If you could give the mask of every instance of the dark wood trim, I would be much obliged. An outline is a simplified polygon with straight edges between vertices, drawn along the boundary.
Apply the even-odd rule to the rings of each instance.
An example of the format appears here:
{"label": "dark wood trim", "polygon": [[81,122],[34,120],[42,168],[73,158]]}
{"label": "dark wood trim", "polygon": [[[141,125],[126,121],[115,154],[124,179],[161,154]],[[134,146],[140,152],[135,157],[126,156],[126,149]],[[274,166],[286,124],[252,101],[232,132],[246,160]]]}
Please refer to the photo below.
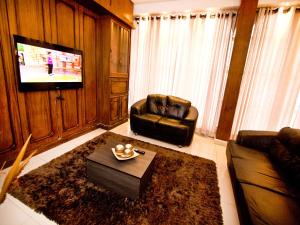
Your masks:
{"label": "dark wood trim", "polygon": [[128,117],[125,118],[113,124],[108,125],[108,124],[99,123],[98,122],[97,127],[100,128],[107,130],[110,130],[128,121]]}
{"label": "dark wood trim", "polygon": [[230,137],[234,116],[238,99],[240,87],[247,55],[252,29],[254,22],[258,0],[242,0],[241,5],[238,11],[236,30],[236,34],[233,49],[229,71],[223,100],[216,136],[217,139],[228,140]]}

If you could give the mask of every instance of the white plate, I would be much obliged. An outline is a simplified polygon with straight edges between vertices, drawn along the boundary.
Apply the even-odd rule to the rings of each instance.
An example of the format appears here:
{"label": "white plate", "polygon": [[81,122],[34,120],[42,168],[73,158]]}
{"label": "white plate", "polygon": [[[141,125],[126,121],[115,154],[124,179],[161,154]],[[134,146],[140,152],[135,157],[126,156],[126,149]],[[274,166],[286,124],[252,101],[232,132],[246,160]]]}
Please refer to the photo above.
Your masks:
{"label": "white plate", "polygon": [[128,157],[124,158],[126,157],[120,157],[116,154],[115,149],[116,148],[112,148],[112,151],[114,155],[118,160],[122,161],[134,158],[140,155],[140,154],[134,151],[134,150],[133,148],[133,152],[134,154],[132,156]]}

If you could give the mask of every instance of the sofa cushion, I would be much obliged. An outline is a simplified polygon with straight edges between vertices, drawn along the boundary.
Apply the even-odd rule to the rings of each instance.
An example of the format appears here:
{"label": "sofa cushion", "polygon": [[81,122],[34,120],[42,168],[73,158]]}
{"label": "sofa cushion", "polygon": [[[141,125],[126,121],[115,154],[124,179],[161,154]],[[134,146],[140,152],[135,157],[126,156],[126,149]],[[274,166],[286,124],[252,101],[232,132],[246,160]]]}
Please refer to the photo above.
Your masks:
{"label": "sofa cushion", "polygon": [[285,181],[279,173],[277,168],[271,162],[267,153],[261,152],[254,149],[247,148],[237,144],[232,141],[228,143],[227,150],[227,158],[231,158],[235,175],[237,180],[241,183],[246,183],[258,186],[264,188],[293,197],[297,197],[298,195],[296,191],[293,187],[287,186]]}
{"label": "sofa cushion", "polygon": [[158,94],[152,94],[147,96],[147,112],[150,113],[151,113],[164,116],[166,115],[167,107],[167,96]]}
{"label": "sofa cushion", "polygon": [[177,97],[171,96],[167,96],[167,107],[168,105],[167,112],[167,116],[171,118],[182,119],[186,116],[191,106],[191,102],[187,100],[182,99]]}
{"label": "sofa cushion", "polygon": [[264,162],[262,161],[251,161],[244,159],[237,158],[233,158],[232,161],[236,177],[239,183],[242,183],[254,185],[258,187],[264,188],[281,194],[295,198],[297,198],[296,191],[290,187],[286,185],[285,181],[272,165],[269,161]]}
{"label": "sofa cushion", "polygon": [[286,128],[283,128],[279,131],[278,136],[279,141],[285,145],[285,146],[291,150],[296,154],[299,156],[300,156],[300,129],[296,129],[288,127],[284,127]]}
{"label": "sofa cushion", "polygon": [[227,152],[230,152],[231,157],[246,159],[251,160],[256,160],[269,161],[268,157],[269,159],[268,153],[263,152],[261,151],[255,150],[251,148],[245,147],[241,145],[237,144],[233,141],[229,141],[227,145]]}
{"label": "sofa cushion", "polygon": [[300,208],[296,200],[269,190],[264,189],[259,187],[247,184],[241,184],[241,188],[251,218],[252,224],[259,225],[267,224],[278,225],[282,225],[286,224],[293,225],[299,224],[300,218]]}
{"label": "sofa cushion", "polygon": [[179,120],[168,118],[162,117],[158,122],[156,126],[157,126],[157,130],[160,133],[164,134],[164,136],[168,136],[172,141],[174,144],[182,144],[187,138],[189,134],[189,127],[185,125],[182,125]]}
{"label": "sofa cushion", "polygon": [[132,116],[133,118],[131,122],[138,125],[139,128],[145,130],[154,130],[156,126],[156,124],[161,118],[161,116],[153,114],[147,113],[141,115],[133,114]]}
{"label": "sofa cushion", "polygon": [[274,162],[281,168],[283,173],[288,177],[291,182],[299,186],[300,186],[300,156],[299,156],[292,150],[287,147],[278,140],[275,140],[272,145],[270,151],[270,155]]}

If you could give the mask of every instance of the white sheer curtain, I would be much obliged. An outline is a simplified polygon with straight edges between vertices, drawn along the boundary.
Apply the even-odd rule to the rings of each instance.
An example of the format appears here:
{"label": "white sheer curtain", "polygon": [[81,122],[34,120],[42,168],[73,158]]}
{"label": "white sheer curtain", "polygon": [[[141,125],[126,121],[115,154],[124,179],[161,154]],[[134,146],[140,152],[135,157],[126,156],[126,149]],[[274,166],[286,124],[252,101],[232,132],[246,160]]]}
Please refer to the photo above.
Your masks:
{"label": "white sheer curtain", "polygon": [[227,73],[232,47],[232,32],[235,21],[235,15],[231,12],[223,12],[214,14],[198,15],[194,17],[186,16],[171,16],[151,17],[141,18],[136,25],[136,29],[132,31],[131,47],[131,60],[130,79],[129,106],[151,93],[169,94],[190,100],[194,106],[196,106],[199,112],[199,116],[197,126],[198,131],[205,135],[214,136],[219,116],[222,99],[227,77]]}
{"label": "white sheer curtain", "polygon": [[297,127],[300,128],[300,13],[293,7],[288,10],[280,8],[275,11],[271,9],[260,9],[255,22],[255,26],[253,30],[247,58],[238,102],[233,125],[231,138],[234,138],[239,130],[244,129],[271,130],[278,130],[285,126]]}

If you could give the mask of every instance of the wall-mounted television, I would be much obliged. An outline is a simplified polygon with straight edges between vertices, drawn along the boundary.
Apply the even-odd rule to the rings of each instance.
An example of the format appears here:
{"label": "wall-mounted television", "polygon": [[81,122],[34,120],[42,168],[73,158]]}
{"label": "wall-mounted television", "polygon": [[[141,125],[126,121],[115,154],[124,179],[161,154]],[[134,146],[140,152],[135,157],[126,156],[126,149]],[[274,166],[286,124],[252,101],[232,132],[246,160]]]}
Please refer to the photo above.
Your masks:
{"label": "wall-mounted television", "polygon": [[49,43],[20,36],[14,34],[14,40],[16,56],[16,66],[19,84],[19,90],[22,91],[46,90],[53,89],[78,88],[83,87],[83,54],[81,50],[79,50],[63,46]]}

